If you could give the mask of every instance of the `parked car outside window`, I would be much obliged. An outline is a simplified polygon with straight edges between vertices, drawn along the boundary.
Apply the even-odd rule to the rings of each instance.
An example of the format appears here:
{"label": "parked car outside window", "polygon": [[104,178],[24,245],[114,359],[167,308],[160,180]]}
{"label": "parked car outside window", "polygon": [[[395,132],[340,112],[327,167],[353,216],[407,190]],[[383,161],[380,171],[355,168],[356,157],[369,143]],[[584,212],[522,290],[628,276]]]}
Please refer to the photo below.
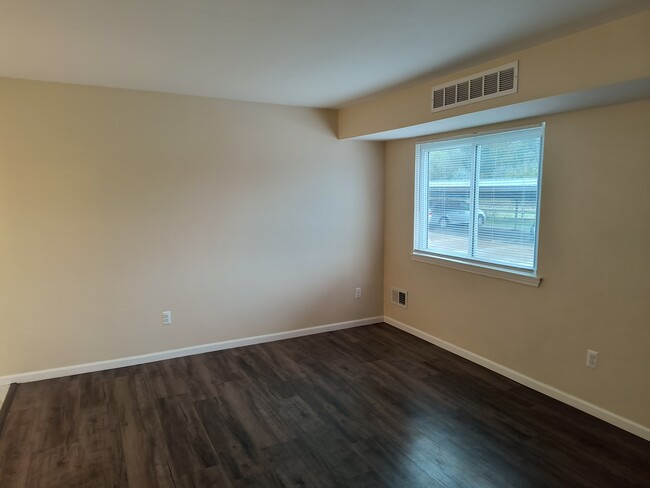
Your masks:
{"label": "parked car outside window", "polygon": [[[469,224],[470,220],[470,206],[467,201],[455,200],[451,200],[438,204],[429,209],[428,214],[428,223],[429,227],[438,226],[444,228],[450,225]],[[486,218],[485,214],[481,209],[477,209],[477,222],[480,227],[485,223]]]}

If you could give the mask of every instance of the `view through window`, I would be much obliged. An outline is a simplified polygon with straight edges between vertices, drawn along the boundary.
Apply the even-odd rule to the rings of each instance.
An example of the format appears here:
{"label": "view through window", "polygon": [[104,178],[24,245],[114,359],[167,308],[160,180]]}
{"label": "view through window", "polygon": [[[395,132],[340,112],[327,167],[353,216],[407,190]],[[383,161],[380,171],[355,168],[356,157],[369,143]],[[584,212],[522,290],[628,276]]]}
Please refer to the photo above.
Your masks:
{"label": "view through window", "polygon": [[543,125],[501,132],[418,144],[416,150],[416,180],[414,252],[420,255],[453,259],[466,263],[526,272],[535,274],[537,257],[537,239],[543,139]]}

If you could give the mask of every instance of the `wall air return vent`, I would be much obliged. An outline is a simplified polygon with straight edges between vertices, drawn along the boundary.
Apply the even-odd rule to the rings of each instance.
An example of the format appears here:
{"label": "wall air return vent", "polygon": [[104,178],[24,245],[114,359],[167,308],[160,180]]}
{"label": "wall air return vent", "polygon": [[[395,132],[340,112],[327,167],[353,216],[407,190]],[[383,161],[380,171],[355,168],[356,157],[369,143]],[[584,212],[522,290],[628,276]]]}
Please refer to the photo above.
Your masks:
{"label": "wall air return vent", "polygon": [[511,63],[464,78],[437,86],[432,89],[432,112],[444,110],[479,101],[511,94],[517,93],[518,69],[518,61]]}
{"label": "wall air return vent", "polygon": [[407,308],[408,300],[408,292],[394,287],[391,287],[391,302],[404,308]]}

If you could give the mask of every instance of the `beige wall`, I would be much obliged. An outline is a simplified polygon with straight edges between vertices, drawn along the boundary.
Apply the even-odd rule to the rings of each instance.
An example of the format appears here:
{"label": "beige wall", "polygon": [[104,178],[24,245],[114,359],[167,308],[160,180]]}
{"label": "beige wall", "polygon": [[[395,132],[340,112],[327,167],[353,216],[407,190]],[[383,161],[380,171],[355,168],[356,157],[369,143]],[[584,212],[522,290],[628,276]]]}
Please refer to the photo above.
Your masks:
{"label": "beige wall", "polygon": [[[650,428],[650,190],[650,101],[637,102],[531,120],[527,122],[547,121],[544,159],[539,252],[539,270],[544,282],[537,288],[411,260],[413,225],[414,140],[390,142],[386,146],[385,287],[385,314],[395,319]],[[390,303],[388,292],[391,285],[409,290],[409,308],[405,310]],[[597,370],[584,367],[587,347],[600,352]]]}
{"label": "beige wall", "polygon": [[[339,137],[343,139],[421,124],[484,110],[535,100],[542,100],[565,94],[576,94],[587,90],[615,85],[619,83],[640,80],[650,83],[650,63],[647,58],[650,45],[650,9],[641,13],[570,35],[442,77],[432,79],[418,85],[402,89],[343,108],[339,113]],[[431,113],[431,88],[436,86],[511,62],[519,60],[518,93],[491,99],[438,112]]]}
{"label": "beige wall", "polygon": [[[376,143],[336,140],[336,112],[131,91],[0,79],[0,376],[128,356],[374,316],[382,314],[383,145]],[[161,326],[161,310],[174,312],[174,326]],[[354,287],[363,286],[363,299],[354,301]]]}

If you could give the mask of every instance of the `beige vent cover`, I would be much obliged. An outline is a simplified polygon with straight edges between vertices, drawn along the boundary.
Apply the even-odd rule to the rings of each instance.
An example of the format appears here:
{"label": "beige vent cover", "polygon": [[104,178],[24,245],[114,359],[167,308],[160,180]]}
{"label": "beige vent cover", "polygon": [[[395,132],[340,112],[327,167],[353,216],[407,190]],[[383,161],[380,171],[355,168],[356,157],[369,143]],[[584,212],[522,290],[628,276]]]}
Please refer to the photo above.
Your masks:
{"label": "beige vent cover", "polygon": [[463,78],[452,82],[437,86],[432,89],[432,112],[435,112],[479,101],[511,94],[517,92],[518,72],[518,61]]}

